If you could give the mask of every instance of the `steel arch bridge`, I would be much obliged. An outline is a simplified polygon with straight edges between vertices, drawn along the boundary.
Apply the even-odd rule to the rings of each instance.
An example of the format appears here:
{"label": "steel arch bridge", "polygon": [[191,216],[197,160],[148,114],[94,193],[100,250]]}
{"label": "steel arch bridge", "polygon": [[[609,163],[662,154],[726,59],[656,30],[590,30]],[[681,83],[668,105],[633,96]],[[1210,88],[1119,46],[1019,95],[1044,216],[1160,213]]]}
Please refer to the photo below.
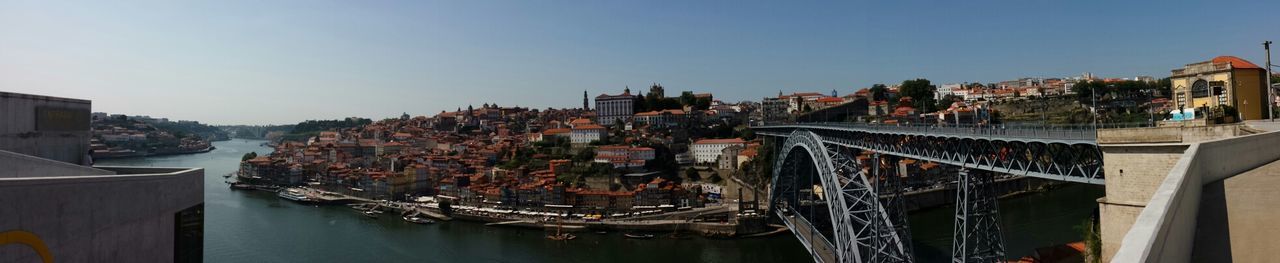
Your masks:
{"label": "steel arch bridge", "polygon": [[[808,124],[752,127],[755,133],[770,138],[777,150],[770,193],[770,209],[781,218],[818,262],[912,262],[910,232],[901,200],[902,188],[897,176],[881,176],[880,158],[909,158],[961,167],[956,182],[956,214],[953,238],[953,262],[992,262],[1003,260],[1004,246],[998,222],[996,199],[989,186],[995,176],[986,175],[994,172],[1081,183],[1103,184],[1102,159],[1092,130],[1040,129],[1018,129],[966,127],[885,126],[853,124]],[[875,158],[867,168],[855,159],[865,152],[874,152]]]}

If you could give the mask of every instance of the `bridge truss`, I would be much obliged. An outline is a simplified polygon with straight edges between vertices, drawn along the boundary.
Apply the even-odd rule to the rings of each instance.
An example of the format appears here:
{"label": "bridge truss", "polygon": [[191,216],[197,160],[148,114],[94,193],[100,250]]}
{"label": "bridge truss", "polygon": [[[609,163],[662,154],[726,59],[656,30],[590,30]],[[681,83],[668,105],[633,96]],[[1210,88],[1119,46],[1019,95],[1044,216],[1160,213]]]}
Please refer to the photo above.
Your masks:
{"label": "bridge truss", "polygon": [[[1103,184],[1101,152],[1093,139],[1076,132],[1052,131],[1013,132],[982,130],[946,129],[932,134],[927,127],[888,128],[851,125],[804,125],[755,127],[756,134],[784,141],[776,146],[779,158],[775,160],[770,198],[773,210],[793,231],[818,262],[913,262],[909,228],[902,198],[903,185],[895,167],[899,158],[908,158],[960,167],[956,182],[956,208],[953,238],[953,262],[996,262],[1004,259],[1005,247],[1000,230],[998,204],[993,190],[994,172],[1064,181]],[[865,152],[873,153],[872,161],[863,167],[855,158]]]}

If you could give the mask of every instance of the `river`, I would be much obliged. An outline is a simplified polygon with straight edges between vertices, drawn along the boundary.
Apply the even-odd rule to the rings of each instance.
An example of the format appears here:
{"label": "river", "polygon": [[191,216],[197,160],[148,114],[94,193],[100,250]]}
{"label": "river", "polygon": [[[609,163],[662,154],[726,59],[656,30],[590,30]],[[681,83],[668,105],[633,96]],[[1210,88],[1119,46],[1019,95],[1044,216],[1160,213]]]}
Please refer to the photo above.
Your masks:
{"label": "river", "polygon": [[[256,139],[213,142],[217,149],[209,153],[108,160],[97,162],[102,165],[205,168],[205,260],[209,262],[621,262],[812,262],[808,252],[789,234],[747,239],[717,239],[695,238],[676,240],[661,239],[643,240],[626,239],[619,234],[580,233],[578,239],[566,242],[555,242],[544,239],[542,230],[484,226],[480,223],[455,221],[426,225],[418,225],[404,222],[395,217],[367,218],[343,206],[306,206],[280,199],[271,193],[256,191],[231,191],[220,176],[234,171],[242,155],[249,152],[264,154],[272,151]],[[1033,248],[1079,240],[1081,236],[1075,226],[1088,217],[1096,205],[1093,200],[1103,195],[1100,187],[1074,185],[1053,191],[1000,201],[1005,240],[1012,257],[1030,254]],[[915,212],[910,217],[919,262],[946,261],[949,256],[953,208],[946,207]]]}

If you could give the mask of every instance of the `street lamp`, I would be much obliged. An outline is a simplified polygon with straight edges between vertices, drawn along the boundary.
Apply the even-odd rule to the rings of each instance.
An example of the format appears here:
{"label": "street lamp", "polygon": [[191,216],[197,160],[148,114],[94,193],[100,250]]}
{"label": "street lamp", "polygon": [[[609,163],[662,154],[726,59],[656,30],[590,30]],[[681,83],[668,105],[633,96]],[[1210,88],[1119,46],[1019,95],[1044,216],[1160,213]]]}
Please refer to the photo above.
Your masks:
{"label": "street lamp", "polygon": [[1272,75],[1271,70],[1271,65],[1269,47],[1272,42],[1270,41],[1263,41],[1264,50],[1266,51],[1267,64],[1266,71],[1267,75],[1265,78],[1266,82],[1267,94],[1268,98],[1265,100],[1268,105],[1268,115],[1270,121],[1274,122],[1274,112],[1273,108],[1274,104],[1274,97],[1272,93],[1272,87],[1271,79]]}

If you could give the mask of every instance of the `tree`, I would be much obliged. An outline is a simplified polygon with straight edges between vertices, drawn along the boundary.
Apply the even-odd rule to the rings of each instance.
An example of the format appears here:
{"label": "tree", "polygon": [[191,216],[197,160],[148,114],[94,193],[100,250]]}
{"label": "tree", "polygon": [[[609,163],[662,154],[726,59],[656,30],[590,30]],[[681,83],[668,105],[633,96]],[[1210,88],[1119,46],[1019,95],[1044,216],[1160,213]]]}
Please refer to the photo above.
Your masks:
{"label": "tree", "polygon": [[690,167],[685,170],[685,175],[689,180],[696,181],[701,181],[701,176],[699,172],[694,168]]}
{"label": "tree", "polygon": [[888,91],[887,87],[883,84],[874,84],[869,90],[873,101],[887,100]]}
{"label": "tree", "polygon": [[574,156],[572,160],[578,163],[584,163],[593,161],[595,155],[594,148],[585,148],[578,151]]}
{"label": "tree", "polygon": [[937,103],[935,107],[936,110],[941,110],[949,108],[951,104],[957,101],[963,100],[963,98],[952,94],[949,94],[942,97],[942,99],[935,102]]}
{"label": "tree", "polygon": [[913,107],[922,112],[931,112],[935,111],[935,88],[929,80],[921,78],[922,79],[909,80],[903,81],[899,89],[899,96],[911,97],[913,102]]}
{"label": "tree", "polygon": [[256,152],[249,152],[251,153],[247,153],[242,156],[242,162],[245,161],[258,157]]}
{"label": "tree", "polygon": [[644,95],[640,94],[641,95],[637,95],[637,99],[633,105],[633,112],[637,113],[650,111],[650,109],[648,101]]}

